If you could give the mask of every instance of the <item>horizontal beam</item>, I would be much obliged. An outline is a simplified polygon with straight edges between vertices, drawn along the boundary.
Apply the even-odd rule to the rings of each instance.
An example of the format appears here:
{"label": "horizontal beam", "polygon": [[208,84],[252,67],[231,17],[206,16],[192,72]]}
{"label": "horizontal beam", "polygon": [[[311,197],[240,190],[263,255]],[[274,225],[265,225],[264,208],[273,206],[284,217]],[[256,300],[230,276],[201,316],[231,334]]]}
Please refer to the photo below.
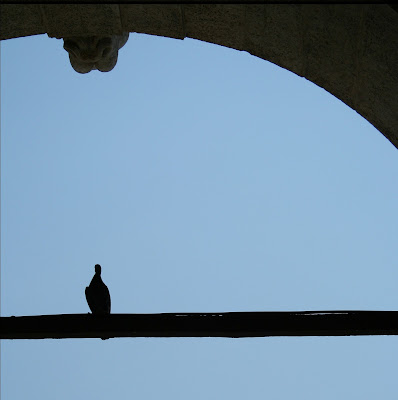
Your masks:
{"label": "horizontal beam", "polygon": [[97,338],[132,337],[228,337],[232,338],[251,337],[292,336],[339,336],[362,335],[398,335],[398,311],[308,311],[304,312],[240,312],[218,313],[196,313],[130,314],[113,314],[102,316],[95,316],[91,314],[67,314],[34,316],[0,317],[0,339]]}

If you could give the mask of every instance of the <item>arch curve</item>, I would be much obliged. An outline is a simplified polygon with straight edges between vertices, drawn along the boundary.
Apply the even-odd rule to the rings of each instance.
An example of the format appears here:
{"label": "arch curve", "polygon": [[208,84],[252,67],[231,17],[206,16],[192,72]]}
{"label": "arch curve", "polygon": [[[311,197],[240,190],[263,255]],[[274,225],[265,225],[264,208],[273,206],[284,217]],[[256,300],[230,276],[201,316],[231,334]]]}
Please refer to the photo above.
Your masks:
{"label": "arch curve", "polygon": [[275,64],[311,81],[336,97],[360,114],[382,133],[398,149],[398,13],[393,6],[378,4],[232,4],[175,4],[169,5],[143,4],[62,4],[58,5],[44,4],[1,4],[0,9],[0,40],[46,33],[51,37],[61,37],[103,35],[120,35],[124,32],[135,32],[181,39],[187,37],[244,51]]}

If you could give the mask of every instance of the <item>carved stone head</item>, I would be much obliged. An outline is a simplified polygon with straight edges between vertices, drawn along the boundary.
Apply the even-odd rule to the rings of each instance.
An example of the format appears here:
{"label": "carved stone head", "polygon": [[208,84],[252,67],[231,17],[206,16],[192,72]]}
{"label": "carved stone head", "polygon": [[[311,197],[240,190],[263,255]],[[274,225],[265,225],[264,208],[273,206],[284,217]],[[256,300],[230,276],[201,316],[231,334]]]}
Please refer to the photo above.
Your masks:
{"label": "carved stone head", "polygon": [[128,31],[122,35],[102,36],[72,37],[67,37],[63,38],[64,42],[64,48],[69,54],[70,62],[74,70],[80,73],[86,73],[96,69],[102,72],[107,72],[112,70],[115,66],[117,62],[118,54],[119,49],[127,42],[129,35]]}

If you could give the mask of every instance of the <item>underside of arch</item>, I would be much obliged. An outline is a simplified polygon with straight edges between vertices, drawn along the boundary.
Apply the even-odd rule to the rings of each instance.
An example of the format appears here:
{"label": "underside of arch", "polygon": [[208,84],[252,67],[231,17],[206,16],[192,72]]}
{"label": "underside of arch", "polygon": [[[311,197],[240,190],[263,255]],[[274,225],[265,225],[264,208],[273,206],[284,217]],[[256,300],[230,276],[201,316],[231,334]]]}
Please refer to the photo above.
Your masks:
{"label": "underside of arch", "polygon": [[379,4],[187,4],[23,4],[0,4],[0,40],[47,33],[51,37],[62,37],[120,35],[124,32],[135,32],[181,39],[192,38],[244,51],[273,63],[313,82],[338,98],[361,115],[380,131],[398,149],[398,13],[393,6]]}

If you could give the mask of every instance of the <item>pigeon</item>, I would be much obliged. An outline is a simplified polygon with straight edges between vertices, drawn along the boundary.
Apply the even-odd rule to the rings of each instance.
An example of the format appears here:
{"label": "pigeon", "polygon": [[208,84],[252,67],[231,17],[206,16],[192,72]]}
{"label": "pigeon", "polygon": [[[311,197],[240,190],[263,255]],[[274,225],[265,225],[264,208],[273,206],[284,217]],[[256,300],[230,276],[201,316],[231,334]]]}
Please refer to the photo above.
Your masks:
{"label": "pigeon", "polygon": [[104,283],[101,278],[101,267],[98,263],[95,266],[95,273],[93,277],[89,286],[85,290],[86,299],[92,314],[101,315],[110,314],[111,307],[111,303],[110,294],[108,288]]}

